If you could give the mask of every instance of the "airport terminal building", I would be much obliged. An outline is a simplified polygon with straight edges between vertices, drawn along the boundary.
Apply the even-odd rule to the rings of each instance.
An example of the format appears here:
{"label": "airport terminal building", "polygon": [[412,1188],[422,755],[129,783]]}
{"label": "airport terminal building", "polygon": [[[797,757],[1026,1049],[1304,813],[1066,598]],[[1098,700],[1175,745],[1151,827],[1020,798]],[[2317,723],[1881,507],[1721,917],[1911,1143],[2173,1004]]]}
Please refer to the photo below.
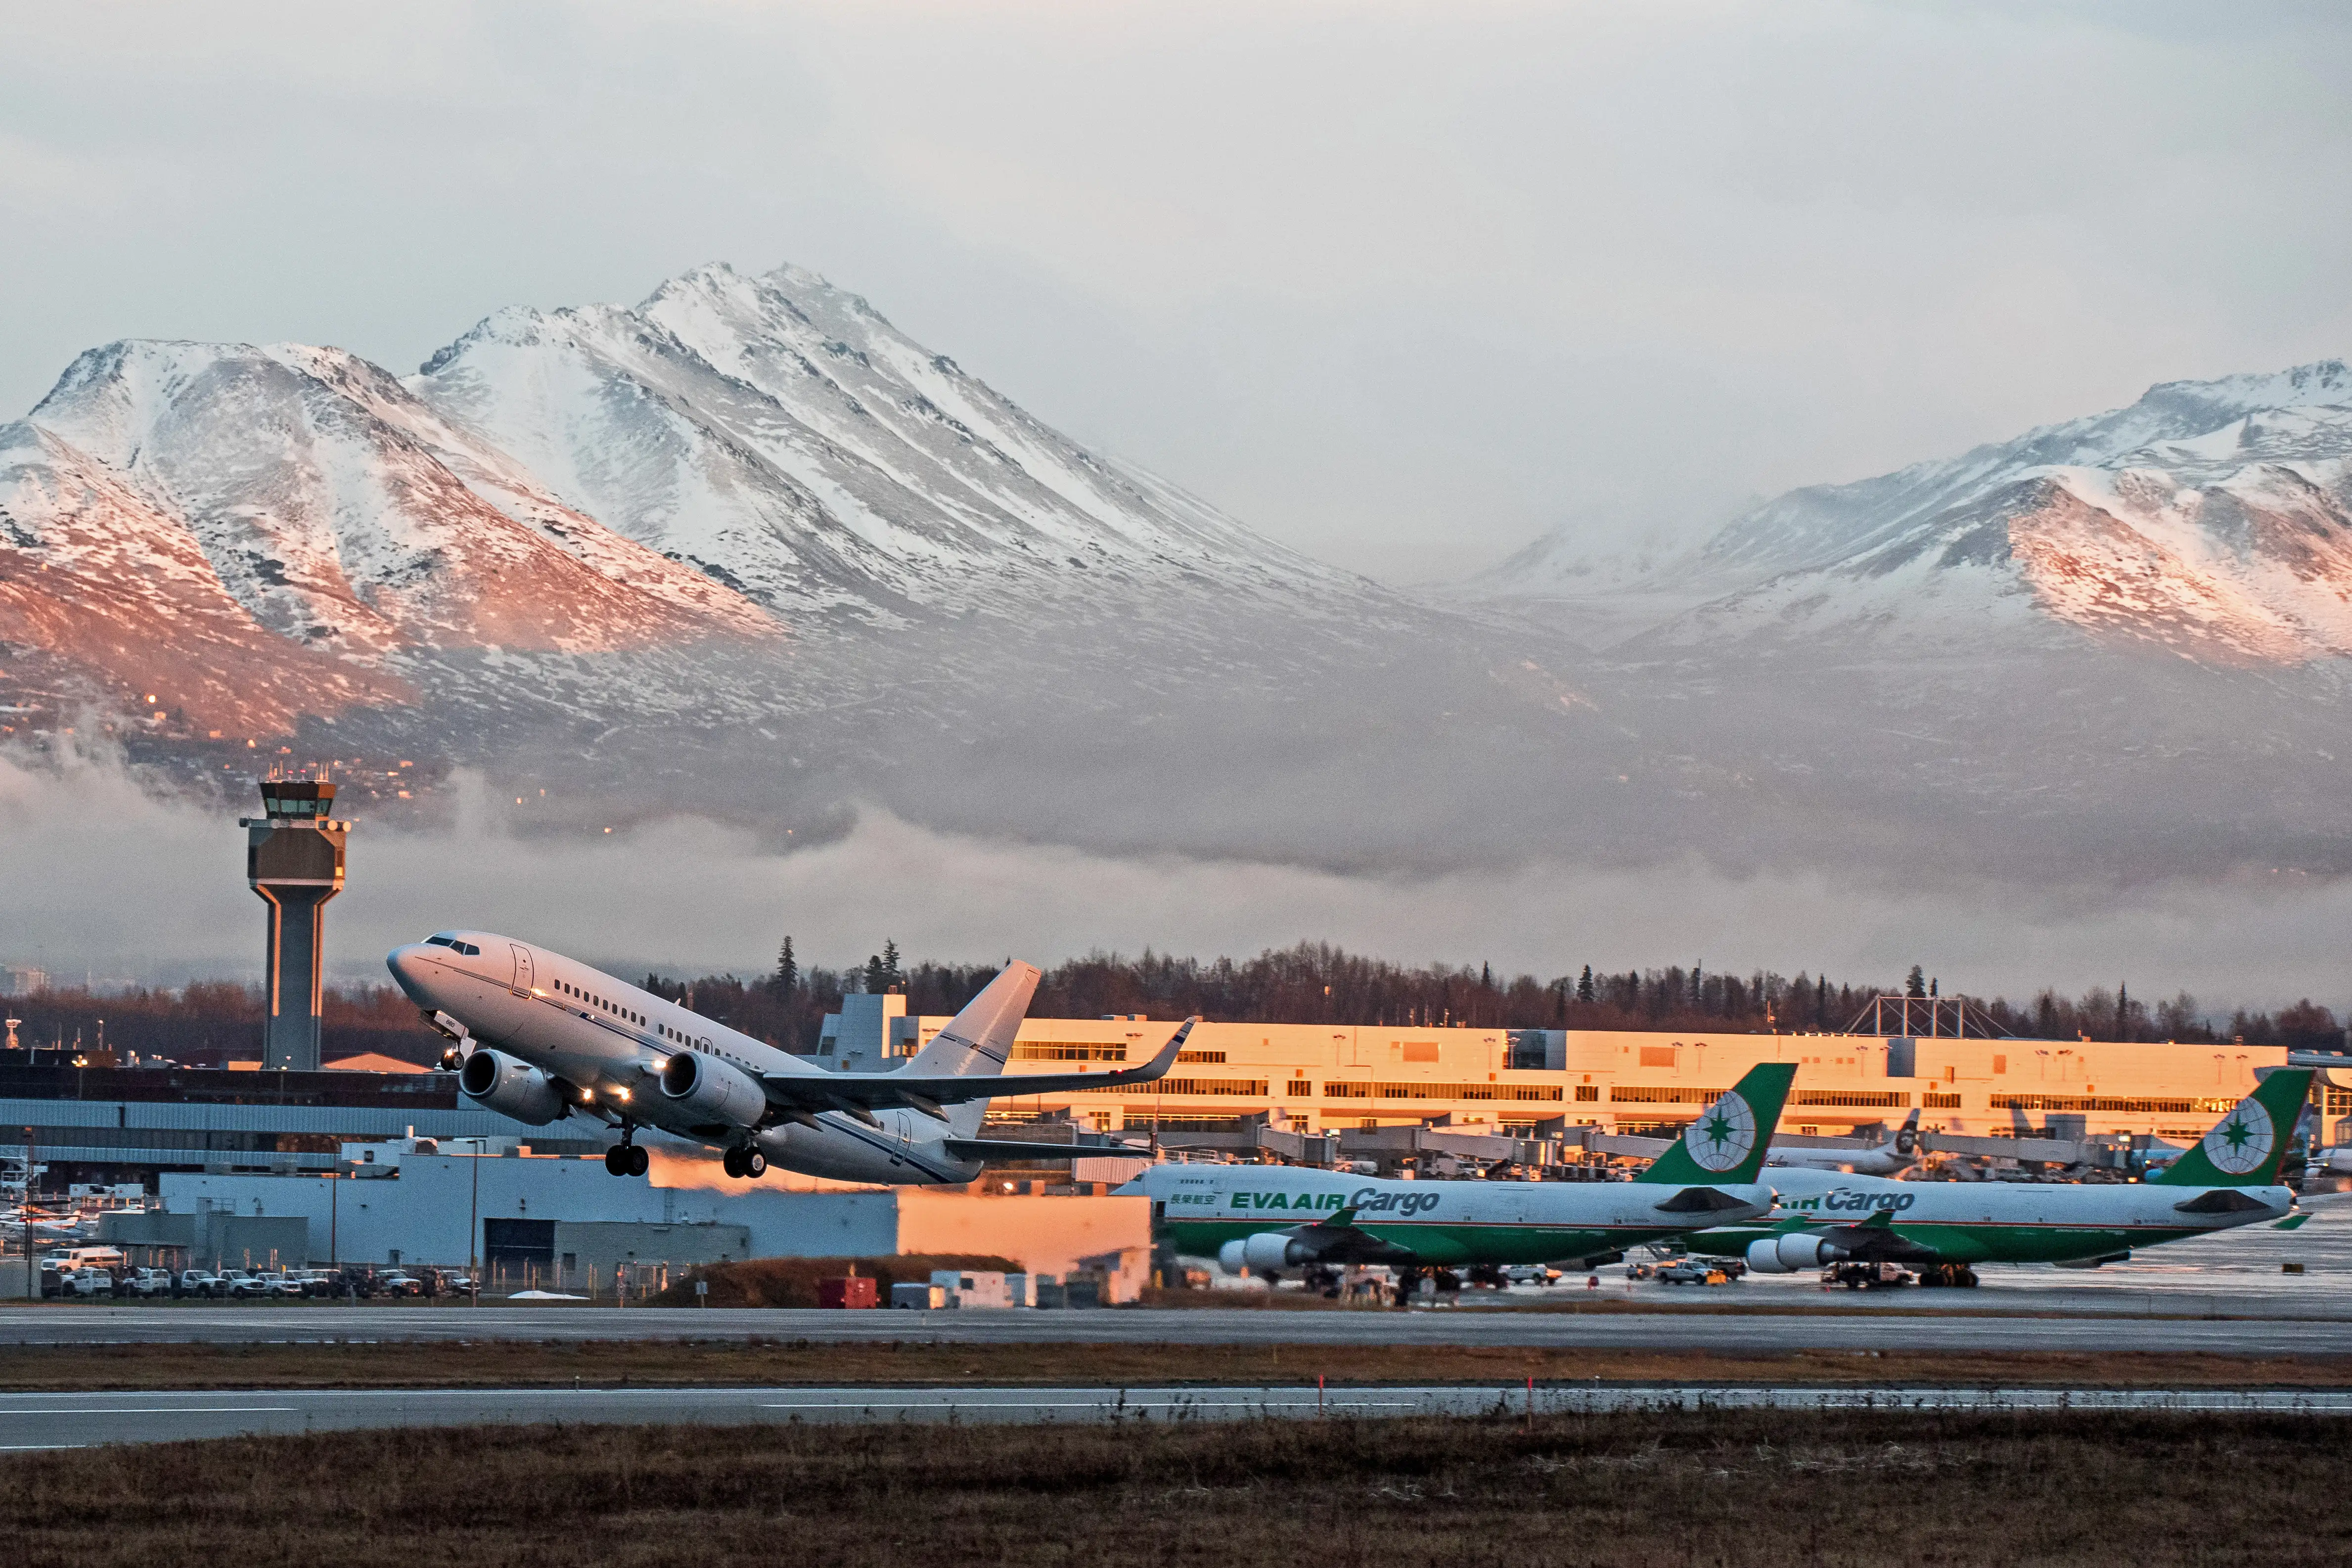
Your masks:
{"label": "airport terminal building", "polygon": [[[2285,1048],[2233,1044],[2035,1040],[1974,1037],[1601,1031],[1205,1022],[1195,1029],[1175,1069],[1157,1085],[998,1100],[997,1118],[1067,1117],[1101,1131],[1156,1124],[1164,1131],[1233,1129],[1255,1117],[1290,1131],[1321,1133],[1434,1124],[1507,1136],[1542,1137],[1581,1126],[1613,1134],[1675,1134],[1755,1063],[1785,1060],[1801,1067],[1780,1131],[1829,1136],[1903,1122],[1916,1108],[1923,1124],[1961,1135],[2154,1135],[2174,1143],[2195,1140],[2255,1085],[2258,1071],[2287,1063]],[[1026,1020],[1006,1073],[1109,1071],[1149,1059],[1173,1024],[1132,1018]],[[828,1019],[817,1053],[834,1065],[877,1067],[912,1053],[950,1021],[946,1017],[905,1017],[899,996],[858,996]],[[2326,1143],[2352,1117],[2352,1071],[2338,1087],[2325,1071],[2315,1087]]]}

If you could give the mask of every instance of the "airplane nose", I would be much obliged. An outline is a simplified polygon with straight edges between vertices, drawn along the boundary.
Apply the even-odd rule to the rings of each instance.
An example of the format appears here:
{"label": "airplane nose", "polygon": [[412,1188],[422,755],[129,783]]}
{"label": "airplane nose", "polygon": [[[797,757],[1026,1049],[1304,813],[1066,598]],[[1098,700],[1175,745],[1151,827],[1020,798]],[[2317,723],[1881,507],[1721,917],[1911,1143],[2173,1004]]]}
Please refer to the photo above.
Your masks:
{"label": "airplane nose", "polygon": [[410,944],[394,949],[386,956],[387,967],[395,981],[411,999],[421,1004],[427,1000],[424,989],[425,970],[424,944]]}

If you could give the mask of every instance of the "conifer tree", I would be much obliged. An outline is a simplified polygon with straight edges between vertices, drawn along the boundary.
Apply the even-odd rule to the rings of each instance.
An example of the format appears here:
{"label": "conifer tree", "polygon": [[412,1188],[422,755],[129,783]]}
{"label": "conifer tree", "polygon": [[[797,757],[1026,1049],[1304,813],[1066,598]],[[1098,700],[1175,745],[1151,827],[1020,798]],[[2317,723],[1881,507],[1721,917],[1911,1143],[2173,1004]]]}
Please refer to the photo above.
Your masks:
{"label": "conifer tree", "polygon": [[1927,994],[1923,967],[1916,963],[1911,968],[1906,978],[1905,996],[1913,998],[1925,998]]}
{"label": "conifer tree", "polygon": [[1583,968],[1576,988],[1576,999],[1581,1003],[1592,1003],[1595,999],[1595,988],[1591,967],[1588,963]]}
{"label": "conifer tree", "polygon": [[800,978],[793,937],[788,934],[782,940],[771,988],[774,995],[781,999],[789,999],[797,989]]}

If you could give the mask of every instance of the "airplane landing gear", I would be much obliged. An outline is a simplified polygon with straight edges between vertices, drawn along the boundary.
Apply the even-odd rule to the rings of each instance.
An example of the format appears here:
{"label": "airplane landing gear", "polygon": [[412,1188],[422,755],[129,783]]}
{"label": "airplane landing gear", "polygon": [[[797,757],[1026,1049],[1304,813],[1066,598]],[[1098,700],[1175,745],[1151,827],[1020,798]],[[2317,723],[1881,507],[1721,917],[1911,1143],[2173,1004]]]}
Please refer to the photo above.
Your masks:
{"label": "airplane landing gear", "polygon": [[608,1173],[616,1176],[646,1176],[649,1169],[649,1155],[646,1150],[633,1142],[634,1127],[625,1124],[622,1129],[622,1143],[607,1150],[604,1161]]}
{"label": "airplane landing gear", "polygon": [[754,1146],[727,1148],[722,1156],[722,1168],[729,1176],[745,1179],[757,1179],[764,1174],[767,1165],[763,1153]]}

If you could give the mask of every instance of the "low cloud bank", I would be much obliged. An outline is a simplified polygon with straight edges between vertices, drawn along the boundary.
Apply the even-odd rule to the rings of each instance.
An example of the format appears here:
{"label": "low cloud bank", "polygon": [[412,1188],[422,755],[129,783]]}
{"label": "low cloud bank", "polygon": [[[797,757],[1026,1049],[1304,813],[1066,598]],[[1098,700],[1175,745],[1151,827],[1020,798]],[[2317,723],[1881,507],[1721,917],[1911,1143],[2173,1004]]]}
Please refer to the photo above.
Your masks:
{"label": "low cloud bank", "polygon": [[[1272,864],[1169,857],[1114,858],[1060,847],[940,833],[870,809],[843,839],[779,853],[743,831],[692,818],[593,838],[515,838],[480,825],[412,834],[358,825],[351,841],[351,883],[329,911],[330,973],[340,980],[380,980],[382,953],[442,926],[474,926],[509,933],[627,970],[760,972],[788,932],[807,963],[855,963],[892,938],[909,957],[1054,961],[1096,949],[1241,956],[1308,938],[1406,962],[1482,962],[1540,976],[1691,962],[1735,971],[1809,969],[1851,982],[1895,979],[1916,960],[1954,990],[2019,996],[2124,982],[2147,998],[2187,988],[2211,1009],[2313,998],[2342,1008],[2341,934],[2352,925],[2352,883],[2309,880],[2159,886],[2124,901],[2011,885],[1865,886],[1806,876],[1729,879],[1690,862],[1626,873],[1533,863],[1509,875],[1350,876]],[[62,981],[164,982],[258,975],[263,910],[243,882],[242,835],[231,816],[151,797],[119,767],[84,760],[55,772],[0,758],[0,963],[39,966]]]}

